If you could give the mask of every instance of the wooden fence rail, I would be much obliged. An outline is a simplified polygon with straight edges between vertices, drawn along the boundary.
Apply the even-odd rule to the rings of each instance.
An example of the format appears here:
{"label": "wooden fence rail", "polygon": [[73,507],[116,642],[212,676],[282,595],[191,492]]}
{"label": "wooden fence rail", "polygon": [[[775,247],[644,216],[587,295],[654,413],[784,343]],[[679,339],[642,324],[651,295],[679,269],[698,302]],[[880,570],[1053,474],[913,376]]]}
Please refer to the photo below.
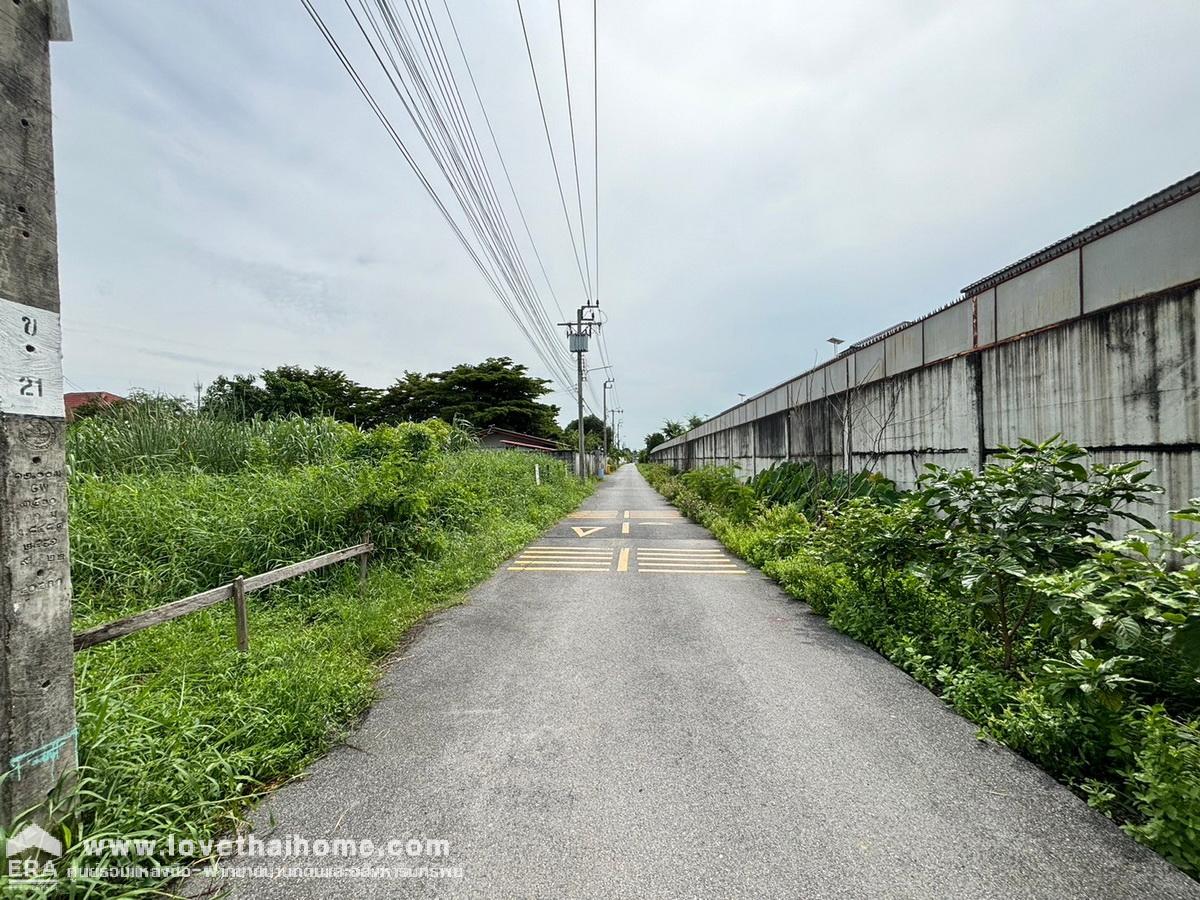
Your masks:
{"label": "wooden fence rail", "polygon": [[368,533],[360,544],[328,553],[253,576],[246,577],[238,576],[233,582],[120,619],[75,633],[73,637],[74,648],[77,652],[207,608],[231,598],[235,605],[238,651],[247,652],[249,643],[248,617],[246,603],[246,594],[350,559],[359,558],[359,584],[365,584],[369,558],[375,548]]}

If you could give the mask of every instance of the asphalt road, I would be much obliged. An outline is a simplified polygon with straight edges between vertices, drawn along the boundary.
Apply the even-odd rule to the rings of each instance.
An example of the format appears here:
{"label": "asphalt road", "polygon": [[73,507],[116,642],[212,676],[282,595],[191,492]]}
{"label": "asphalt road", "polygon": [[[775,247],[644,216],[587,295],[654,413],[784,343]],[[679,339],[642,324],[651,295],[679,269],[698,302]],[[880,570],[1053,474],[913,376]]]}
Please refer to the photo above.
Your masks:
{"label": "asphalt road", "polygon": [[257,838],[446,839],[449,857],[356,860],[294,855],[257,861],[270,866],[460,866],[462,877],[236,879],[227,883],[237,897],[577,897],[1198,898],[1200,886],[1130,839],[1043,773],[1002,748],[977,740],[974,728],[884,659],[836,632],[768,581],[727,556],[704,529],[678,518],[631,466],[609,479],[574,517],[566,519],[472,593],[471,603],[435,616],[382,678],[380,699],[348,742],[313,765],[309,778],[278,790],[254,815]]}

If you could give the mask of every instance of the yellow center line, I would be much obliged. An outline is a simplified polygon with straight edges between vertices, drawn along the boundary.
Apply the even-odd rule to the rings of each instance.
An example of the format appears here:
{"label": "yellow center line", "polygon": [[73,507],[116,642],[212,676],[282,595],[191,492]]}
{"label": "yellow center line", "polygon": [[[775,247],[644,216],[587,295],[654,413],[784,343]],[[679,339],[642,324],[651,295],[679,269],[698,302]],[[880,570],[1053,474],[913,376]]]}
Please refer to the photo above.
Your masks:
{"label": "yellow center line", "polygon": [[622,535],[628,535],[630,532],[630,523],[627,521],[623,523],[622,530]]}
{"label": "yellow center line", "polygon": [[623,548],[620,552],[617,567],[617,572],[624,572],[628,571],[629,561],[629,548]]}

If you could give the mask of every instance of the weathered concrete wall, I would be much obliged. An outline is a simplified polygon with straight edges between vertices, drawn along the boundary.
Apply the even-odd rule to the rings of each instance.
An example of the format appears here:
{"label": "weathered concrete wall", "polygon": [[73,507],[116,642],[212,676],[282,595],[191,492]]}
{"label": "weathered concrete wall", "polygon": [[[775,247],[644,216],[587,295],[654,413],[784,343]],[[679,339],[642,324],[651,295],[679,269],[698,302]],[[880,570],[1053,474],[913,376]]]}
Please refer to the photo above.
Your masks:
{"label": "weathered concrete wall", "polygon": [[748,477],[783,459],[811,459],[826,467],[879,470],[904,487],[912,487],[927,461],[952,468],[981,466],[1000,446],[1060,434],[1089,448],[1096,463],[1146,459],[1167,491],[1149,514],[1166,523],[1166,509],[1182,506],[1200,491],[1200,337],[1196,325],[1200,294],[1200,173],[1100,223],[964,289],[963,298],[915,323],[906,323],[847,350],[828,363],[746,401],[656,449],[652,458],[682,468],[731,463]]}

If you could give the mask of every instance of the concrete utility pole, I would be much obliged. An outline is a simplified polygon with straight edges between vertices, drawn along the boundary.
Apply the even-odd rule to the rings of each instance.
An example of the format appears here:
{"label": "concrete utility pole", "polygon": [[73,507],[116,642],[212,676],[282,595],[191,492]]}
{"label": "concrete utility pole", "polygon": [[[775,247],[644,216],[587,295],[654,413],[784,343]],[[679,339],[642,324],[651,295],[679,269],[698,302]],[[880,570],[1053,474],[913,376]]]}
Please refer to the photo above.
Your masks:
{"label": "concrete utility pole", "polygon": [[613,379],[610,378],[605,380],[603,387],[603,398],[602,405],[603,409],[602,420],[603,442],[603,449],[606,466],[609,452],[608,429],[608,419],[607,392],[614,383]]}
{"label": "concrete utility pole", "polygon": [[52,135],[49,40],[70,40],[66,0],[28,0],[9,4],[0,21],[0,283],[0,476],[3,486],[0,521],[0,767],[0,828],[9,829],[20,815],[35,807],[34,818],[45,820],[45,800],[56,785],[69,779],[77,760],[73,691],[73,659],[65,468],[65,436]]}
{"label": "concrete utility pole", "polygon": [[577,359],[577,429],[579,466],[577,470],[581,478],[586,478],[585,465],[585,425],[583,415],[583,399],[584,353],[587,348],[587,339],[582,330],[583,316],[583,310],[581,306],[577,311],[577,336],[583,339],[583,346],[576,351]]}
{"label": "concrete utility pole", "polygon": [[585,461],[585,434],[586,430],[583,415],[584,403],[583,399],[584,365],[583,355],[588,351],[589,339],[592,329],[599,327],[599,323],[591,319],[584,320],[584,310],[595,307],[582,306],[577,309],[577,317],[575,321],[558,323],[568,328],[569,350],[577,355],[577,390],[578,474],[580,478],[586,478]]}

